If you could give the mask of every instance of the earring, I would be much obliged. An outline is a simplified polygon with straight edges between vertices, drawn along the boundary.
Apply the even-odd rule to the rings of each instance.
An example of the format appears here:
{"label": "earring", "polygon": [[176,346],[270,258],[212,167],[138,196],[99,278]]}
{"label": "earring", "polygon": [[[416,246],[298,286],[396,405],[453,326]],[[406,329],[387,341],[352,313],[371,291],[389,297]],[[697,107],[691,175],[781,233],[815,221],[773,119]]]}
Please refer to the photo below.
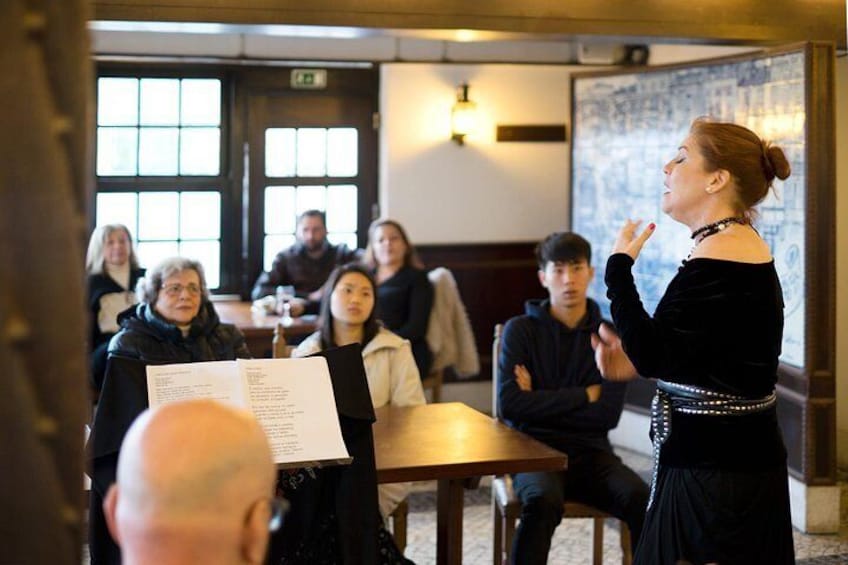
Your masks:
{"label": "earring", "polygon": [[705,189],[708,194],[712,194],[713,193],[713,189],[710,187],[708,187]]}

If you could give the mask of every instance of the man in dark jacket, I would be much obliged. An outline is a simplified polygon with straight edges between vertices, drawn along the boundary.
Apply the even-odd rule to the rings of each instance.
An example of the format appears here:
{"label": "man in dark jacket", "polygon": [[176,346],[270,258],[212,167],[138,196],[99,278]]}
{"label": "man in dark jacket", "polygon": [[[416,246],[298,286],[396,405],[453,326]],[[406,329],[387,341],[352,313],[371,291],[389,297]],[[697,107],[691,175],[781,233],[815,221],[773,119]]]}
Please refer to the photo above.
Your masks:
{"label": "man in dark jacket", "polygon": [[302,213],[298,219],[296,231],[297,243],[277,254],[274,260],[270,271],[262,273],[257,280],[252,291],[253,300],[269,295],[273,295],[278,285],[293,286],[297,297],[291,304],[291,315],[317,314],[319,310],[323,285],[335,267],[361,259],[362,251],[357,249],[351,250],[344,244],[332,245],[326,240],[327,233],[325,212],[318,210],[309,210]]}
{"label": "man in dark jacket", "polygon": [[514,487],[522,505],[521,518],[512,549],[513,562],[523,564],[546,563],[552,536],[562,517],[564,500],[578,500],[610,513],[628,523],[634,546],[641,531],[648,495],[648,486],[613,453],[607,432],[618,424],[623,406],[625,388],[622,384],[603,381],[594,361],[591,337],[603,322],[598,305],[586,295],[593,276],[590,244],[581,236],[571,233],[553,233],[536,247],[539,281],[548,290],[549,299],[527,301],[525,315],[513,318],[505,325],[498,367],[499,413],[510,425],[569,455],[568,471],[547,473],[519,473],[514,476]]}

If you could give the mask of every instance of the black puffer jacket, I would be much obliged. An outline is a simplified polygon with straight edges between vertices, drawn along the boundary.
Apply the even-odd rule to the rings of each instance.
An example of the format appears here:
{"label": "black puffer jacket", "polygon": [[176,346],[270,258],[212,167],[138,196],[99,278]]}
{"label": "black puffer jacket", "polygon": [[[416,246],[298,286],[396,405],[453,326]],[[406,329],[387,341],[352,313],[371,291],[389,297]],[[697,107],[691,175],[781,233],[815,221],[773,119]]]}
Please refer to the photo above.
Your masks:
{"label": "black puffer jacket", "polygon": [[204,300],[199,313],[192,322],[188,337],[183,337],[179,328],[161,318],[149,304],[141,303],[119,314],[118,320],[122,329],[113,337],[109,345],[109,354],[133,358],[156,363],[173,363],[228,360],[251,357],[242,334],[236,327],[230,324],[221,323],[211,302]]}

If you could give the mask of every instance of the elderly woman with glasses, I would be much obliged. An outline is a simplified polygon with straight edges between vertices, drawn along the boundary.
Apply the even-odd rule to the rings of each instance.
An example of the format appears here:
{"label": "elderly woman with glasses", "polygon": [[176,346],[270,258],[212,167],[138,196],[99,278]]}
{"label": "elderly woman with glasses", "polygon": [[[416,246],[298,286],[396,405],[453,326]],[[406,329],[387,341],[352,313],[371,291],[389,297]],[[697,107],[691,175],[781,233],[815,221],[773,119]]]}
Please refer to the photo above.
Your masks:
{"label": "elderly woman with glasses", "polygon": [[120,314],[118,319],[121,329],[110,341],[107,368],[88,446],[92,483],[89,523],[89,546],[92,565],[121,562],[119,549],[109,534],[103,514],[102,500],[115,478],[117,463],[125,433],[132,422],[147,406],[144,370],[147,364],[164,364],[230,360],[250,357],[243,335],[234,325],[221,323],[209,299],[203,269],[200,263],[192,260],[176,257],[164,261],[148,272],[138,290],[140,303]]}
{"label": "elderly woman with glasses", "polygon": [[109,348],[110,357],[116,355],[150,361],[171,363],[228,360],[251,357],[242,334],[235,326],[221,323],[210,301],[201,264],[192,260],[176,257],[164,261],[150,271],[138,290],[140,302],[135,309],[122,313],[118,320],[122,330],[111,340]]}

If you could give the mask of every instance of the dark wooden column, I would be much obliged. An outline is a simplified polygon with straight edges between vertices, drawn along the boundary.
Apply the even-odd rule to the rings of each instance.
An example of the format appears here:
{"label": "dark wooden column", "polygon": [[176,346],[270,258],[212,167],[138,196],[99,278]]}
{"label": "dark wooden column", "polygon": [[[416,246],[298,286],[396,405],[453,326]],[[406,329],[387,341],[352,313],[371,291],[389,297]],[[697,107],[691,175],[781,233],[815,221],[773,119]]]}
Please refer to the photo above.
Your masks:
{"label": "dark wooden column", "polygon": [[86,28],[87,4],[81,0],[50,2],[6,0],[0,4],[0,101],[3,165],[0,169],[0,379],[3,388],[0,397],[0,496],[6,513],[0,545],[0,563],[44,563],[78,565],[81,560],[83,445],[88,390],[85,336],[83,252],[86,235],[85,209],[89,187],[90,94],[91,78]]}

